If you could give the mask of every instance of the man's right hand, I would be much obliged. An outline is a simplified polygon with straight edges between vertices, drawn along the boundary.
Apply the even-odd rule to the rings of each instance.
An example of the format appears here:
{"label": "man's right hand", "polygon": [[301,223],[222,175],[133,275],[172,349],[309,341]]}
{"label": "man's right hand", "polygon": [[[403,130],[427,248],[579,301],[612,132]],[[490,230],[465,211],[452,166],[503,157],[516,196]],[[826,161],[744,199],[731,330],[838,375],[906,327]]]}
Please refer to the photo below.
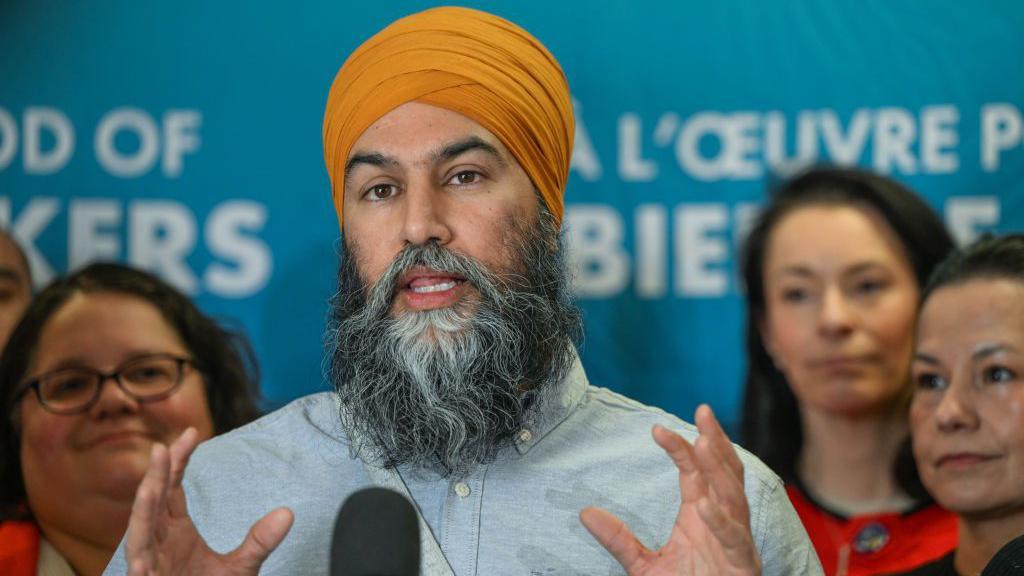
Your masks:
{"label": "man's right hand", "polygon": [[255,575],[271,552],[282,542],[293,522],[293,513],[286,508],[275,509],[254,524],[242,543],[234,551],[222,555],[211,549],[201,537],[188,514],[182,482],[185,467],[198,442],[198,435],[195,429],[189,428],[168,448],[160,444],[154,445],[147,471],[136,493],[125,541],[125,551],[129,576],[143,576],[195,574]]}

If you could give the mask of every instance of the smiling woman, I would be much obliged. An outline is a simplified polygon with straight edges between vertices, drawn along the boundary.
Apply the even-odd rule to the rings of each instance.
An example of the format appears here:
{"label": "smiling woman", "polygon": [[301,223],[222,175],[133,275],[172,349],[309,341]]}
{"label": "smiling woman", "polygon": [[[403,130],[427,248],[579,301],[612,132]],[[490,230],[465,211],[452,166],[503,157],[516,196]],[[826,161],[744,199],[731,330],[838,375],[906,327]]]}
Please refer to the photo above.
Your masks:
{"label": "smiling woman", "polygon": [[0,441],[0,573],[11,574],[87,574],[101,574],[125,530],[135,490],[144,473],[154,443],[169,444],[191,426],[203,440],[256,418],[256,370],[245,340],[218,327],[179,292],[149,274],[114,264],[95,264],[50,285],[39,294],[13,332],[0,365]]}
{"label": "smiling woman", "polygon": [[959,543],[955,552],[911,574],[926,575],[977,575],[1001,547],[1024,532],[1024,235],[983,240],[950,258],[938,269],[925,290],[912,371],[916,387],[910,411],[914,451],[923,482],[936,500],[959,517]]}

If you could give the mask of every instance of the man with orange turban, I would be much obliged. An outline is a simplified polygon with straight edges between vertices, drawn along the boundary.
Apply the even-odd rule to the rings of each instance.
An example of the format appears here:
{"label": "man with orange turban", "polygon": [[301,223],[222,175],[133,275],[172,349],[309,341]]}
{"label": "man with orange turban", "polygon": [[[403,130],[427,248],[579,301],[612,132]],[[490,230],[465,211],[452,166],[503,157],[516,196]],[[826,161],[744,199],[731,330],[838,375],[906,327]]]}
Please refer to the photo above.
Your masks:
{"label": "man with orange turban", "polygon": [[[819,574],[820,567],[780,483],[762,463],[731,445],[706,406],[696,412],[697,427],[589,384],[573,345],[581,333],[579,312],[572,303],[559,231],[574,134],[572,105],[565,77],[555,58],[528,32],[497,16],[465,8],[437,8],[399,19],[361,45],[342,66],[329,93],[323,127],[324,155],[344,244],[337,295],[332,302],[327,365],[335,391],[303,398],[247,428],[206,443],[190,459],[196,436],[188,432],[168,449],[157,448],[137,498],[125,544],[107,573],[255,573],[324,574],[336,511],[350,494],[368,486],[383,486],[404,494],[417,507],[423,574],[432,574],[635,574]],[[367,553],[340,562],[381,563]]]}

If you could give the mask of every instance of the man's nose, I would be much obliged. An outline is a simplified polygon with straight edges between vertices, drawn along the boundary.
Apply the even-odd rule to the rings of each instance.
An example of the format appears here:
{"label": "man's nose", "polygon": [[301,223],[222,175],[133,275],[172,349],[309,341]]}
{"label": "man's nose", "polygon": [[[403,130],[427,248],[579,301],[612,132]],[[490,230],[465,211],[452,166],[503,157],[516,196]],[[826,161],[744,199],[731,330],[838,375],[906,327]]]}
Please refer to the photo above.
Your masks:
{"label": "man's nose", "polygon": [[427,182],[409,183],[405,195],[403,229],[403,236],[406,244],[420,245],[433,241],[440,245],[446,244],[451,240],[452,232],[448,222],[452,216],[449,212],[448,201],[444,195],[444,190]]}

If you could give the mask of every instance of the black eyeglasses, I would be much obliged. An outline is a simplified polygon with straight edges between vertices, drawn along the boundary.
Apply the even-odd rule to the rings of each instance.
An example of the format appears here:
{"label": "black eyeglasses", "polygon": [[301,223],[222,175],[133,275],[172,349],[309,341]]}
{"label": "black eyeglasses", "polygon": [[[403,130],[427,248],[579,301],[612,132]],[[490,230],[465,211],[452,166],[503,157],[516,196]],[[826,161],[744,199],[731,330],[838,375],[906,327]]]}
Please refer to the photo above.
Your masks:
{"label": "black eyeglasses", "polygon": [[175,392],[183,381],[186,365],[194,364],[191,359],[169,354],[154,354],[130,359],[113,372],[104,373],[88,368],[71,368],[57,370],[37,377],[24,383],[22,393],[33,388],[40,403],[49,412],[66,415],[85,412],[93,406],[100,396],[103,383],[108,379],[113,379],[126,394],[139,402],[155,402],[166,398]]}

